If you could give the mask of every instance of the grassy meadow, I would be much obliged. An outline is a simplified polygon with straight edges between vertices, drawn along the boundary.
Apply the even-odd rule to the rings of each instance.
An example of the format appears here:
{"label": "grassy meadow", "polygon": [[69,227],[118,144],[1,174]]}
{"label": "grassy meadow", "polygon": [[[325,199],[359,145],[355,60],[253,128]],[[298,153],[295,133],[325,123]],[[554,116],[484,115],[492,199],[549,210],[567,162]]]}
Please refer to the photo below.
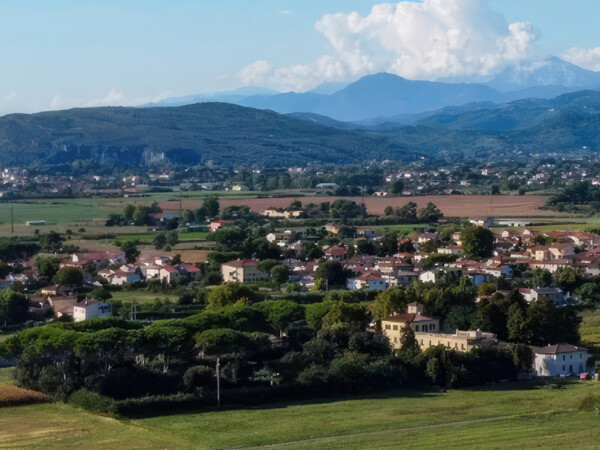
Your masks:
{"label": "grassy meadow", "polygon": [[120,300],[124,302],[131,302],[136,301],[137,304],[152,302],[158,299],[162,301],[169,300],[173,302],[177,302],[179,296],[174,294],[166,293],[157,293],[141,290],[128,291],[122,290],[124,291],[115,291],[111,292],[113,300]]}
{"label": "grassy meadow", "polygon": [[588,395],[600,395],[600,383],[568,381],[563,389],[551,389],[526,383],[446,392],[399,391],[367,397],[267,405],[260,407],[176,413],[131,420],[122,420],[91,414],[63,404],[41,404],[0,409],[0,448],[142,448],[225,448],[262,446],[267,445],[278,448],[374,448],[391,447],[414,448],[452,448],[565,447],[593,448],[600,440],[600,415],[578,410],[579,401]]}

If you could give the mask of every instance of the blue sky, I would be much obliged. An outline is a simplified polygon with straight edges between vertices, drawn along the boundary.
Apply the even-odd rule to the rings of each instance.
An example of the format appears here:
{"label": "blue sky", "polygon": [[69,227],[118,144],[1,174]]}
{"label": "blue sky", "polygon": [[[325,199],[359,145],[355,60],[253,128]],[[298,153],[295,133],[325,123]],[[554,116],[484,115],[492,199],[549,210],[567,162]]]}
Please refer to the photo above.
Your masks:
{"label": "blue sky", "polygon": [[[526,59],[561,54],[580,64],[596,70],[600,69],[600,2],[593,0],[429,0],[427,11],[394,8],[371,15],[371,8],[383,2],[367,0],[212,0],[126,1],[57,0],[51,1],[7,0],[0,3],[0,113],[25,112],[80,106],[119,104],[140,104],[157,98],[239,87],[250,82],[284,90],[306,90],[321,82],[354,79],[371,71],[388,70],[410,78],[489,77],[507,65]],[[443,45],[425,59],[420,56],[426,49],[421,31],[429,26],[460,42]],[[407,13],[419,26],[399,20],[395,28],[384,30],[388,15],[398,20]],[[507,39],[506,47],[497,52],[482,41]],[[470,35],[465,51],[456,52],[464,35]],[[457,34],[445,33],[446,20],[458,29]],[[512,23],[527,23],[512,31],[507,30]],[[458,9],[448,12],[445,7],[453,2]],[[355,30],[356,17],[361,22]]]}

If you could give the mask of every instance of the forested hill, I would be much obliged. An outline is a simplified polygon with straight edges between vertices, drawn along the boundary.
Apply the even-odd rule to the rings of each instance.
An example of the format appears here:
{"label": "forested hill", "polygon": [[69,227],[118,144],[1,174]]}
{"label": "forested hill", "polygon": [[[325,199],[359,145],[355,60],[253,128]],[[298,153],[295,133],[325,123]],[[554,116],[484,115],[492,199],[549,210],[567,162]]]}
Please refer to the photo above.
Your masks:
{"label": "forested hill", "polygon": [[0,156],[4,165],[41,163],[56,164],[88,159],[119,164],[146,164],[153,161],[167,160],[179,164],[194,164],[211,160],[217,163],[242,164],[254,163],[281,166],[314,162],[348,163],[373,159],[402,159],[410,156],[405,147],[381,137],[369,136],[353,131],[339,129],[269,111],[260,110],[223,103],[201,103],[186,106],[166,108],[139,108],[113,107],[76,109],[32,114],[14,114],[0,117]]}

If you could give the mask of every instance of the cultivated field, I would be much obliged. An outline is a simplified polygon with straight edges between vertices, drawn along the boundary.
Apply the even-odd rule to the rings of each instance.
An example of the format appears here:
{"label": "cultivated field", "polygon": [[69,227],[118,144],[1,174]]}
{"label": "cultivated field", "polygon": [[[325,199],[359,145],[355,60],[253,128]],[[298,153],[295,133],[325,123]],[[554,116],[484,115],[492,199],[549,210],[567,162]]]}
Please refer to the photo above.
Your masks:
{"label": "cultivated field", "polygon": [[[480,195],[466,196],[449,195],[442,196],[389,197],[297,197],[303,204],[310,203],[332,202],[338,199],[348,199],[360,203],[364,201],[370,213],[381,214],[387,206],[401,207],[411,201],[417,203],[419,208],[424,207],[428,202],[432,202],[438,206],[447,217],[552,217],[561,215],[553,211],[539,209],[547,201],[547,196],[537,195],[533,196],[484,196]],[[220,199],[221,208],[233,205],[246,205],[256,212],[260,212],[270,207],[282,208],[287,206],[297,198],[289,197],[285,198],[252,198],[238,199],[230,198]],[[183,199],[183,209],[198,209],[203,201],[193,199]],[[179,201],[164,201],[159,204],[164,210],[177,210],[179,206]]]}
{"label": "cultivated field", "polygon": [[582,320],[579,329],[582,344],[588,348],[592,353],[600,353],[600,309],[595,311],[585,311],[582,315]]}
{"label": "cultivated field", "polygon": [[0,409],[0,448],[223,448],[269,446],[288,449],[307,448],[518,448],[542,447],[595,448],[600,440],[600,415],[577,410],[580,400],[589,394],[600,395],[600,383],[571,381],[561,390],[526,384],[453,391],[445,393],[402,391],[356,399],[266,405],[262,407],[193,413],[185,412],[135,420],[117,420],[88,413],[63,404],[44,404]]}

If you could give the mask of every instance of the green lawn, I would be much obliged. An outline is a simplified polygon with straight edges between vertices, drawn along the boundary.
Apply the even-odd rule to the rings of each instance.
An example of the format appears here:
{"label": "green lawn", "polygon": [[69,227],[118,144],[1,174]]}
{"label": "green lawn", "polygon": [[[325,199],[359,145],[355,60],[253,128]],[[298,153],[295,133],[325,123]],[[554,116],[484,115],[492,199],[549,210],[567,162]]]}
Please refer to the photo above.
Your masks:
{"label": "green lawn", "polygon": [[384,234],[390,232],[410,233],[414,231],[419,231],[419,232],[428,227],[428,225],[424,224],[400,224],[398,225],[385,225],[373,227],[379,234]]}
{"label": "green lawn", "polygon": [[600,394],[600,383],[572,381],[563,389],[549,389],[527,385],[521,385],[432,393],[401,391],[358,399],[271,405],[263,407],[193,413],[180,413],[130,421],[120,421],[90,414],[62,404],[47,404],[0,409],[0,447],[45,448],[225,448],[269,445],[280,448],[457,448],[594,447],[600,440],[600,415],[578,411],[578,401],[589,393]]}
{"label": "green lawn", "polygon": [[163,300],[167,299],[173,302],[177,301],[179,297],[178,295],[167,293],[156,293],[150,292],[143,290],[135,290],[131,291],[115,291],[111,292],[113,299],[120,300],[124,302],[131,302],[135,300],[138,304],[146,303],[155,301],[157,299]]}

